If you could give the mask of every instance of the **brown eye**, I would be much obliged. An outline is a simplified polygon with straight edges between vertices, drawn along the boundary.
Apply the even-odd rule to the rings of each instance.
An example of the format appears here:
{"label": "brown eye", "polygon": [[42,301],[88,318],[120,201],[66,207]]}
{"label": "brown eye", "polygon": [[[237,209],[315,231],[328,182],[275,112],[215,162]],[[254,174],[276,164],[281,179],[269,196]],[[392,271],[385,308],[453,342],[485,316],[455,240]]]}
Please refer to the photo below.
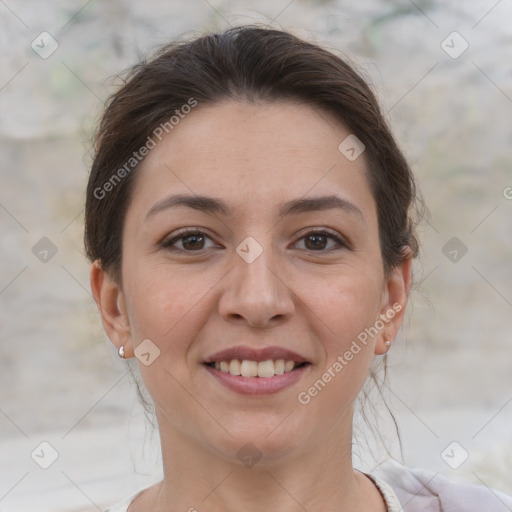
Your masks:
{"label": "brown eye", "polygon": [[329,232],[321,231],[316,232],[311,232],[300,239],[305,241],[304,242],[305,249],[318,252],[326,252],[335,251],[347,248],[347,244],[340,239],[340,238]]}
{"label": "brown eye", "polygon": [[189,252],[200,251],[206,249],[205,244],[207,240],[211,240],[209,236],[202,232],[198,231],[192,231],[183,231],[178,235],[170,239],[166,240],[162,243],[163,247],[168,249]]}
{"label": "brown eye", "polygon": [[195,235],[188,235],[181,238],[183,247],[188,250],[202,249],[205,241],[205,237],[200,234]]}
{"label": "brown eye", "polygon": [[326,235],[320,234],[312,234],[305,237],[305,244],[308,249],[316,250],[325,248],[327,244],[328,238]]}

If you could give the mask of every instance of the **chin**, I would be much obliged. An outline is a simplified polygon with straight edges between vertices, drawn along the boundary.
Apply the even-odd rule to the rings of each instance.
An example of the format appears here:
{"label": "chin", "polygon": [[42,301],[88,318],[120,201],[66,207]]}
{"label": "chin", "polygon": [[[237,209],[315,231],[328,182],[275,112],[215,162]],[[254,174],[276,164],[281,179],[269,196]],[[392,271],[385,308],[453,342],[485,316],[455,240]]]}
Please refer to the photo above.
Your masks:
{"label": "chin", "polygon": [[274,417],[265,424],[259,419],[256,427],[253,421],[245,426],[239,423],[235,432],[233,428],[228,429],[232,436],[226,435],[212,444],[217,452],[224,458],[247,467],[251,467],[257,463],[259,467],[276,465],[297,453],[305,444],[305,439],[297,435],[302,429],[293,428],[292,423],[286,428],[284,424],[286,420],[279,426],[279,422],[287,416],[283,414],[278,422]]}

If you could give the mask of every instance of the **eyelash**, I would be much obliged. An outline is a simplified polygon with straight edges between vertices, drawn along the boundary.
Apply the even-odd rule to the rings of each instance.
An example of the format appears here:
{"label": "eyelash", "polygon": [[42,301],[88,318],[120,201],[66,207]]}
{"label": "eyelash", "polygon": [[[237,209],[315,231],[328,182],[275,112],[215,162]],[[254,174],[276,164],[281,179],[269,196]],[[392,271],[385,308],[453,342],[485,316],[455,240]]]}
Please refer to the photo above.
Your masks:
{"label": "eyelash", "polygon": [[[195,253],[200,253],[208,249],[191,250],[181,249],[174,247],[175,243],[190,236],[196,235],[200,235],[205,237],[211,239],[206,233],[194,228],[183,228],[178,233],[178,234],[170,239],[164,240],[161,244],[163,248],[182,252]],[[325,229],[320,230],[313,230],[308,232],[298,240],[302,240],[312,235],[322,235],[333,240],[338,244],[338,248],[324,249],[315,251],[311,249],[301,249],[311,252],[318,253],[325,252],[323,253],[337,252],[343,250],[350,249],[350,245],[345,241],[334,233]]]}

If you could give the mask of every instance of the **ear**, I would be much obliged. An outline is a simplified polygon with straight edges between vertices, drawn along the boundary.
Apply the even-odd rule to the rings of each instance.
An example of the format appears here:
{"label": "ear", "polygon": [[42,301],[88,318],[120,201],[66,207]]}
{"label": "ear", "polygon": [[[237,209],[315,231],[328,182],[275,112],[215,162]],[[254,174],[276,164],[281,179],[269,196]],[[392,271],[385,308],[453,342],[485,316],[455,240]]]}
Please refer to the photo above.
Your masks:
{"label": "ear", "polygon": [[90,283],[92,292],[101,317],[104,328],[109,338],[118,351],[121,346],[124,346],[125,354],[126,358],[133,357],[134,348],[131,337],[131,331],[123,292],[121,288],[107,272],[102,268],[100,260],[96,260],[91,266],[90,277]]}
{"label": "ear", "polygon": [[391,273],[386,279],[385,288],[383,291],[383,299],[379,319],[384,326],[377,336],[375,346],[375,355],[381,355],[386,354],[390,347],[383,344],[387,341],[393,342],[403,321],[412,280],[412,253],[409,247],[404,247],[403,251],[404,255],[403,261],[393,269]]}

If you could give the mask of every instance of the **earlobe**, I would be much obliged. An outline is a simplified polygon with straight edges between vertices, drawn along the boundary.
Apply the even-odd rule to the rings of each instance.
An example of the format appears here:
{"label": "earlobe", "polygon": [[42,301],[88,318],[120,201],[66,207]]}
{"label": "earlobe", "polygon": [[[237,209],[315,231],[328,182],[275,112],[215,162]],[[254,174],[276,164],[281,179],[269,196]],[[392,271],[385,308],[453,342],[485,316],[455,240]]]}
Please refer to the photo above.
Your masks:
{"label": "earlobe", "polygon": [[412,280],[412,261],[410,249],[407,247],[403,249],[404,255],[403,261],[393,269],[386,282],[386,286],[383,296],[383,304],[380,313],[380,318],[384,325],[376,340],[375,347],[375,355],[381,355],[386,354],[392,345],[392,343],[396,336],[403,321]]}
{"label": "earlobe", "polygon": [[90,277],[90,283],[92,292],[101,317],[102,323],[109,338],[116,348],[117,352],[123,345],[125,357],[128,358],[133,355],[133,348],[131,337],[130,326],[125,303],[123,291],[111,276],[102,268],[100,260],[96,260],[91,266]]}

